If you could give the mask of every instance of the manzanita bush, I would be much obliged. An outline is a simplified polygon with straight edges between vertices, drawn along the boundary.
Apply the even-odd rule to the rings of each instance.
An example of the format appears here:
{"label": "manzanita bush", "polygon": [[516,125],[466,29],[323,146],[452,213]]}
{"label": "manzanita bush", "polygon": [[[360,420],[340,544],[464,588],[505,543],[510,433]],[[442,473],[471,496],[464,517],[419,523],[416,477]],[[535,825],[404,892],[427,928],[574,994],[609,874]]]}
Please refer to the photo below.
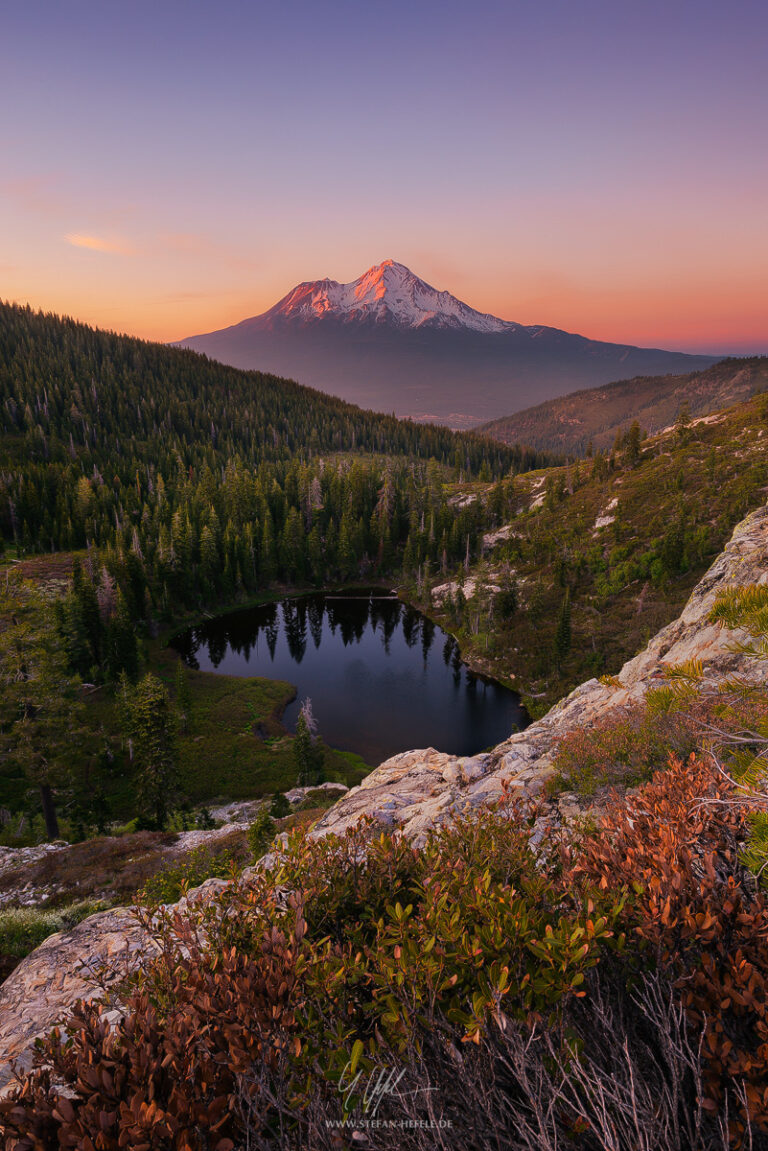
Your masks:
{"label": "manzanita bush", "polygon": [[[123,1017],[116,1023],[97,1005],[77,1005],[67,1028],[41,1044],[37,1064],[0,1108],[8,1145],[24,1150],[72,1147],[96,1151],[119,1149],[342,1148],[366,1144],[339,1122],[361,1115],[364,1087],[349,1086],[350,1073],[368,1078],[382,1067],[401,1069],[412,1089],[384,1105],[384,1113],[450,1115],[452,1134],[380,1133],[369,1146],[613,1149],[633,1145],[663,1150],[686,1129],[691,1147],[725,1148],[768,1131],[767,908],[740,865],[747,813],[728,801],[730,785],[703,758],[677,759],[632,797],[614,800],[595,829],[572,839],[553,829],[534,855],[529,840],[538,812],[509,802],[433,832],[421,850],[365,822],[345,835],[316,841],[295,834],[274,868],[178,915],[143,909],[163,947],[157,962],[125,990]],[[606,1078],[606,1066],[636,1060],[623,1080]],[[658,1104],[637,1105],[643,1076]],[[650,1026],[667,1037],[648,1043]],[[654,1045],[667,1062],[655,1064]],[[647,970],[657,971],[651,993]]]}
{"label": "manzanita bush", "polygon": [[733,785],[706,761],[693,755],[685,763],[673,758],[668,771],[657,775],[636,797],[614,802],[603,815],[596,830],[581,842],[577,851],[565,851],[573,881],[605,891],[622,884],[635,895],[622,916],[624,929],[642,944],[642,964],[653,959],[670,971],[693,1024],[701,1031],[704,1060],[704,1107],[717,1115],[729,1085],[741,1084],[744,1103],[732,1129],[743,1136],[747,1121],[768,1132],[768,903],[740,862],[741,848],[748,831],[748,808],[734,801]]}

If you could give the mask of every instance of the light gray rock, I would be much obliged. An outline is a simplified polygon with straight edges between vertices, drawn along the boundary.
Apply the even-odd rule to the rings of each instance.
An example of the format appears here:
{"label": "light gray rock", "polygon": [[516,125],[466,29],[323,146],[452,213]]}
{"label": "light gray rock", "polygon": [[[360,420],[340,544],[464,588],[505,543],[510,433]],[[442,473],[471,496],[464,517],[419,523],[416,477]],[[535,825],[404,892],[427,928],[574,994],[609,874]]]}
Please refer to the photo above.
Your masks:
{"label": "light gray rock", "polygon": [[111,988],[157,951],[155,946],[130,909],[118,908],[93,915],[69,931],[50,936],[16,968],[0,988],[0,1089],[12,1079],[12,1061],[24,1070],[31,1065],[33,1041],[61,1022],[78,999],[109,1000]]}

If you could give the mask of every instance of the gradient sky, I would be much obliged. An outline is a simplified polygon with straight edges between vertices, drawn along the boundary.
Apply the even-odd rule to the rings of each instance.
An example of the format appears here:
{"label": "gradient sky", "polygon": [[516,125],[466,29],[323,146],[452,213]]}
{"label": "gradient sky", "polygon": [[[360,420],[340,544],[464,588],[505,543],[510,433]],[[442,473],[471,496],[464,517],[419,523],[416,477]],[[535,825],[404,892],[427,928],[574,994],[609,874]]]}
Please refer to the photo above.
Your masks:
{"label": "gradient sky", "polygon": [[346,281],[389,256],[477,308],[520,322],[550,324],[597,338],[694,350],[768,352],[768,7],[763,1],[509,0],[503,3],[444,0],[301,0],[204,3],[174,0],[29,0],[3,8],[0,50],[0,295],[121,331],[168,340],[224,326],[265,310],[297,282],[324,276]]}

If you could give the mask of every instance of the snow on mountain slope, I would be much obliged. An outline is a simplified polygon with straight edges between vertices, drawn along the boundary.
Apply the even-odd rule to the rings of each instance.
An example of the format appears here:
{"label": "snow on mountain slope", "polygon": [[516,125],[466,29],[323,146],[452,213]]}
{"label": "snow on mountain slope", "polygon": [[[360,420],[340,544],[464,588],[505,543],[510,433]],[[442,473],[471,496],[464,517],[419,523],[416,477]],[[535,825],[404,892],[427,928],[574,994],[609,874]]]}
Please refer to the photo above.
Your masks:
{"label": "snow on mountain slope", "polygon": [[517,330],[518,325],[476,311],[449,293],[436,290],[411,272],[407,267],[390,259],[372,267],[352,283],[343,284],[329,279],[301,283],[266,313],[264,318],[273,321],[289,321],[310,322],[329,317],[345,322],[393,323],[404,328],[434,327],[460,329],[489,333]]}

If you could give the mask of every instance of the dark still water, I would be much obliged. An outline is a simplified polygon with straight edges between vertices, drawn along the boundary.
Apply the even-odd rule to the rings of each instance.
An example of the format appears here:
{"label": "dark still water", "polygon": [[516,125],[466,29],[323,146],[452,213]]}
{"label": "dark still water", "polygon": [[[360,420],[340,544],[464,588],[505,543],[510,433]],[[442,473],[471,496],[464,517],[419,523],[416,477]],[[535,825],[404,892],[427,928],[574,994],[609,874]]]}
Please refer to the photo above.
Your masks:
{"label": "dark still water", "polygon": [[472,755],[502,740],[528,721],[516,693],[469,670],[460,660],[456,641],[419,613],[393,598],[360,593],[336,596],[316,595],[274,603],[220,617],[175,638],[173,645],[190,667],[240,676],[263,676],[296,684],[299,698],[287,708],[283,722],[293,730],[303,698],[310,697],[320,734],[327,744],[357,753],[374,765],[401,751],[429,746],[459,755]]}

